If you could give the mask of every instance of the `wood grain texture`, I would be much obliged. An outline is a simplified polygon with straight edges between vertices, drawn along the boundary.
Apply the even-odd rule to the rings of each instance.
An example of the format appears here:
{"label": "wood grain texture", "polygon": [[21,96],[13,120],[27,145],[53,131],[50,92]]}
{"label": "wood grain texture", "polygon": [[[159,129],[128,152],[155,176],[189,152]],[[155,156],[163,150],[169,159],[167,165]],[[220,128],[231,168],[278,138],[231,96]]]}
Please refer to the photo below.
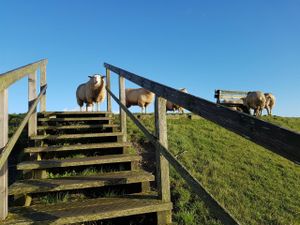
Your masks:
{"label": "wood grain texture", "polygon": [[85,144],[81,144],[67,145],[57,146],[53,145],[49,146],[33,147],[25,148],[24,151],[26,153],[49,152],[53,152],[68,151],[75,151],[79,150],[80,151],[84,150],[103,149],[114,148],[127,147],[131,146],[130,143],[119,143],[115,142],[113,143],[105,143]]}
{"label": "wood grain texture", "polygon": [[[46,63],[45,63],[40,66],[40,91],[47,85],[46,74]],[[41,98],[40,103],[40,112],[45,112],[46,110],[46,91]]]}
{"label": "wood grain texture", "polygon": [[154,177],[152,174],[142,171],[137,172],[131,171],[123,171],[121,172],[103,173],[95,175],[83,176],[78,176],[66,177],[51,179],[35,179],[21,180],[14,183],[9,187],[9,195],[21,195],[29,193],[34,193],[49,192],[67,190],[73,190],[89,188],[95,187],[112,186],[117,185],[137,183],[149,181],[154,181]]}
{"label": "wood grain texture", "polygon": [[114,72],[158,95],[174,103],[179,105],[188,110],[223,127],[264,147],[288,159],[296,162],[300,162],[300,134],[282,127],[277,126],[241,112],[234,111],[222,106],[190,94],[181,92],[175,89],[150,80],[142,77],[135,74],[111,65],[105,63],[104,66]]}
{"label": "wood grain texture", "polygon": [[109,133],[93,133],[75,134],[69,134],[53,135],[49,134],[43,135],[39,135],[31,136],[30,138],[33,140],[44,140],[46,139],[51,140],[55,140],[72,139],[76,139],[89,138],[106,137],[122,136],[124,134],[120,132],[111,132]]}
{"label": "wood grain texture", "polygon": [[8,219],[2,223],[3,225],[20,224],[24,225],[31,224],[50,224],[57,225],[62,224],[81,223],[89,221],[100,220],[135,215],[164,211],[172,209],[172,203],[163,203],[159,200],[151,199],[150,196],[143,199],[139,197],[129,196],[129,197],[117,198],[105,198],[85,200],[69,203],[64,203],[53,205],[37,205],[29,207],[16,207],[12,208]]}
{"label": "wood grain texture", "polygon": [[26,65],[13,70],[0,74],[0,91],[4,90],[10,86],[12,84],[24,77],[28,76],[28,74],[32,74],[34,72],[41,66],[44,64],[47,64],[48,60],[46,59],[44,59],[39,61]]}
{"label": "wood grain texture", "polygon": [[[119,109],[120,115],[120,121],[121,133],[122,131],[124,135],[123,136],[122,141],[125,142],[127,141],[127,135],[126,137],[127,131],[126,114],[124,110],[120,107]],[[119,79],[119,98],[122,104],[124,105],[126,104],[125,87],[125,81],[124,77],[120,76]]]}
{"label": "wood grain texture", "polygon": [[82,158],[78,158],[58,159],[47,160],[33,161],[24,161],[18,164],[17,167],[18,170],[31,170],[42,169],[53,168],[68,167],[72,167],[88,165],[97,165],[101,164],[120,163],[136,161],[138,161],[141,159],[140,156],[129,154],[125,154],[121,155],[112,155],[98,156]]}
{"label": "wood grain texture", "polygon": [[[111,87],[111,81],[110,70],[106,69],[106,85],[109,90]],[[109,93],[107,93],[107,110],[108,112],[112,112],[111,97]]]}
{"label": "wood grain texture", "polygon": [[[0,150],[1,156],[3,155],[4,147],[6,146],[8,139],[8,90],[6,89],[1,91],[0,92]],[[0,163],[0,220],[2,220],[6,218],[8,213],[8,166],[6,158],[4,162],[3,160],[2,166]]]}

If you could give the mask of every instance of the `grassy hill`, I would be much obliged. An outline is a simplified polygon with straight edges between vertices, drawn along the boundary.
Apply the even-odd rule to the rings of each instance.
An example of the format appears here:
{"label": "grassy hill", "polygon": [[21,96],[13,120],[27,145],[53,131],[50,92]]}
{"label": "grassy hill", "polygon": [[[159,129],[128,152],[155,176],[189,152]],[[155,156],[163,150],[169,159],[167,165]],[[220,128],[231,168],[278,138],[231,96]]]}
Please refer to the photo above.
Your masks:
{"label": "grassy hill", "polygon": [[[192,120],[185,117],[168,116],[168,135],[169,149],[178,159],[242,224],[261,225],[280,224],[284,225],[293,224],[300,224],[300,166],[293,163],[237,135],[201,118]],[[217,220],[211,217],[207,209],[201,200],[191,192],[185,183],[175,171],[171,168],[171,178],[172,198],[174,203],[174,220],[180,224],[222,224]],[[148,156],[145,163],[147,168],[153,171],[153,163],[150,156],[153,149],[135,125],[128,118],[128,128],[129,136],[144,156]],[[263,119],[273,123],[300,132],[300,118],[289,118],[275,117],[271,118],[263,117]],[[141,118],[142,123],[150,130],[154,129],[153,116],[146,116]]]}

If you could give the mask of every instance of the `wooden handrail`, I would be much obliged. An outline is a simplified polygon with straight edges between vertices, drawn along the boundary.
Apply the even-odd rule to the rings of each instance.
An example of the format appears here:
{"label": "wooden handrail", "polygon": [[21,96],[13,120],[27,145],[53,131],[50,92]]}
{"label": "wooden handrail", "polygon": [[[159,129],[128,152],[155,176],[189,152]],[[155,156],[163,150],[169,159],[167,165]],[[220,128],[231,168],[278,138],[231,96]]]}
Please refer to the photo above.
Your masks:
{"label": "wooden handrail", "polygon": [[0,74],[0,91],[4,90],[14,83],[18,80],[32,73],[37,70],[40,66],[42,66],[46,65],[48,61],[47,59],[43,59],[33,63],[26,65],[10,71]]}
{"label": "wooden handrail", "polygon": [[105,68],[110,70],[119,75],[125,78],[166,99],[171,101],[176,104],[217,124],[231,131],[284,157],[295,162],[300,162],[300,133],[289,130],[261,120],[252,116],[239,112],[231,110],[225,107],[206,100],[186,93],[181,92],[175,89],[150,80],[109,64],[104,63]]}
{"label": "wooden handrail", "polygon": [[14,134],[13,135],[9,140],[7,144],[3,150],[0,156],[0,171],[8,158],[15,144],[19,138],[29,119],[32,114],[36,108],[41,98],[46,91],[47,87],[47,86],[48,85],[44,86],[38,96],[32,104],[29,110]]}
{"label": "wooden handrail", "polygon": [[129,111],[125,105],[121,103],[117,97],[107,88],[106,89],[110,95],[120,106],[124,110],[128,116],[144,134],[148,139],[155,147],[159,149],[160,153],[164,156],[175,169],[187,183],[196,194],[201,197],[201,198],[210,208],[215,216],[221,220],[224,224],[231,225],[240,224],[227,210],[222,207],[220,203],[216,200],[210,192],[204,188],[198,180],[190,174],[188,170],[169,152],[158,140],[155,136],[151,134],[133,114]]}

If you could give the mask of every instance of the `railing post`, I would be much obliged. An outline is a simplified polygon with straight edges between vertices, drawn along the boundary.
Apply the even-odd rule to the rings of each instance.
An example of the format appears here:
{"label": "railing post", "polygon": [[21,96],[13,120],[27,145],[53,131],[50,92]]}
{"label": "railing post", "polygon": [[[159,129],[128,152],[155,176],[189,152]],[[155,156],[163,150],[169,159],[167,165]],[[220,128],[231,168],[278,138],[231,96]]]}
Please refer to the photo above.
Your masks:
{"label": "railing post", "polygon": [[[0,92],[0,152],[2,151],[7,143],[8,139],[8,92],[6,88],[5,90],[1,91]],[[1,169],[0,167],[0,220],[4,220],[7,217],[8,213],[8,173],[7,160]]]}
{"label": "railing post", "polygon": [[[28,108],[29,110],[31,106],[35,99],[36,99],[37,95],[36,85],[37,75],[36,71],[28,75]],[[28,123],[28,136],[36,135],[37,133],[37,114],[35,109],[32,115],[31,115],[29,120]]]}
{"label": "railing post", "polygon": [[[161,155],[159,149],[156,149],[156,176],[158,193],[160,198],[164,202],[171,202],[170,195],[170,187],[169,168],[169,164],[166,158]],[[156,135],[159,141],[164,147],[168,148],[167,132],[166,109],[166,100],[160,97],[155,96],[155,125]],[[171,211],[165,211],[167,212],[158,213],[158,218],[159,224],[171,223]]]}
{"label": "railing post", "polygon": [[[108,69],[106,69],[106,85],[109,90],[111,90],[110,74],[110,70]],[[112,111],[111,104],[111,96],[108,92],[107,95],[107,111],[110,112]]]}
{"label": "railing post", "polygon": [[[43,63],[40,68],[40,92],[43,88],[43,87],[47,85],[46,76],[46,65],[47,64]],[[40,103],[40,112],[45,112],[46,110],[46,91],[41,98]]]}
{"label": "railing post", "polygon": [[[122,141],[125,142],[127,141],[127,133],[126,118],[126,114],[124,110],[123,110],[120,105],[119,109],[120,115],[120,122],[121,132],[123,133],[122,137]],[[119,76],[119,96],[120,102],[125,105],[126,105],[125,94],[125,78],[121,76]]]}

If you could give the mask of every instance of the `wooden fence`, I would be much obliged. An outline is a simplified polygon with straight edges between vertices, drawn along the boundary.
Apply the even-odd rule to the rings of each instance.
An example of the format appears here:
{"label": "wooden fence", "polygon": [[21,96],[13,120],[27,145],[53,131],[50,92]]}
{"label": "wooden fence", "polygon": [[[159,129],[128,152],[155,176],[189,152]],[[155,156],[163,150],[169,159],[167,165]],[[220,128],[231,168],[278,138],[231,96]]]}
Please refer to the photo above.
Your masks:
{"label": "wooden fence", "polygon": [[[47,60],[45,59],[16,69],[2,74],[0,74],[0,154],[0,220],[6,219],[8,212],[8,175],[7,160],[12,150],[22,131],[28,122],[28,136],[33,135],[37,133],[37,112],[36,107],[40,101],[40,111],[46,111],[46,90],[47,86],[46,77],[46,70]],[[12,137],[8,141],[8,87],[20,79],[27,76],[28,76],[28,107],[29,109],[25,117]],[[37,71],[40,70],[40,92],[37,97],[37,90],[36,86],[37,80]]]}
{"label": "wooden fence", "polygon": [[[168,164],[169,162],[182,177],[195,193],[199,195],[208,206],[213,214],[219,218],[225,224],[240,224],[214,197],[199,181],[190,174],[188,170],[167,150],[166,113],[165,108],[166,99],[185,108],[190,111],[256,143],[288,159],[296,162],[300,162],[300,134],[278,126],[268,123],[244,113],[234,111],[222,106],[189,94],[181,92],[175,89],[150,80],[112,65],[103,63],[108,75],[111,71],[119,75],[119,99],[112,93],[110,85],[107,85],[108,97],[108,103],[111,97],[120,105],[120,118],[122,130],[126,134],[126,113],[140,129],[156,148],[158,154],[156,163],[157,165],[157,183],[160,196],[163,201],[170,201],[169,173]],[[125,89],[124,78],[156,94],[155,103],[155,118],[156,136],[152,135],[135,117],[125,106]]]}

